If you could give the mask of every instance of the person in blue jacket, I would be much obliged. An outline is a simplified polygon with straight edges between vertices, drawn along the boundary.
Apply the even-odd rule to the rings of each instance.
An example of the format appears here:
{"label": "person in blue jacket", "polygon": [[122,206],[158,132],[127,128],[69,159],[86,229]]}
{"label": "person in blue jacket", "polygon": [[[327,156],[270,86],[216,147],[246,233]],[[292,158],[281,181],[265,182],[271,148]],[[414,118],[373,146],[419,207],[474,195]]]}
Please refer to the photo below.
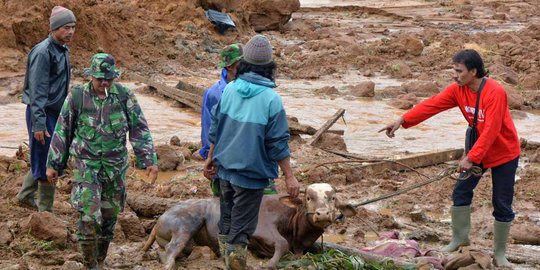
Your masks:
{"label": "person in blue jacket", "polygon": [[227,269],[246,269],[247,244],[257,225],[259,210],[265,188],[271,179],[278,178],[278,166],[283,171],[288,194],[294,198],[298,196],[299,184],[293,173],[290,162],[290,152],[288,141],[290,137],[287,119],[281,98],[278,93],[273,90],[276,86],[274,77],[276,65],[272,58],[272,46],[264,35],[255,35],[243,48],[243,57],[238,66],[236,78],[227,85],[219,103],[212,111],[212,117],[209,135],[210,146],[204,169],[204,176],[211,180],[217,175],[220,180],[220,213],[218,241]]}
{"label": "person in blue jacket", "polygon": [[204,159],[207,159],[210,143],[208,140],[208,133],[210,128],[211,118],[211,110],[220,100],[226,85],[235,78],[238,64],[242,57],[242,44],[232,44],[225,47],[220,53],[221,62],[219,66],[222,68],[219,81],[213,85],[204,92],[202,104],[201,123],[201,142],[202,146],[199,152],[200,156]]}
{"label": "person in blue jacket", "polygon": [[[198,151],[201,157],[206,160],[208,156],[208,152],[210,144],[208,137],[211,121],[211,110],[220,100],[226,85],[236,77],[237,69],[239,62],[242,58],[242,44],[237,43],[226,46],[220,53],[221,62],[219,66],[222,68],[220,80],[205,91],[203,97],[201,117],[201,142],[202,148]],[[214,196],[219,196],[219,178],[216,177],[211,180],[211,189]],[[268,185],[265,189],[263,194],[277,194],[273,180],[270,180]]]}

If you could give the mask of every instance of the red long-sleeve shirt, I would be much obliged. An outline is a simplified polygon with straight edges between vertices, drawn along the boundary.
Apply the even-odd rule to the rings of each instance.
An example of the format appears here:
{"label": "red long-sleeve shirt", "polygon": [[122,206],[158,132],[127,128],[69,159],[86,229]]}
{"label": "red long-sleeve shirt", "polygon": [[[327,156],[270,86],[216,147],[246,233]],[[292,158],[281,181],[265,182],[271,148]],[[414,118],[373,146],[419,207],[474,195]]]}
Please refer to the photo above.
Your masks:
{"label": "red long-sleeve shirt", "polygon": [[[473,162],[477,164],[483,163],[484,168],[492,168],[512,160],[518,157],[520,153],[520,144],[516,129],[510,114],[508,107],[507,95],[504,89],[499,83],[492,79],[488,79],[481,93],[477,125],[479,137],[467,156]],[[476,103],[477,96],[477,92],[472,91],[468,86],[460,86],[455,82],[438,94],[420,103],[402,116],[405,122],[402,126],[406,128],[414,126],[438,113],[454,107],[458,106],[468,123],[472,125]]]}

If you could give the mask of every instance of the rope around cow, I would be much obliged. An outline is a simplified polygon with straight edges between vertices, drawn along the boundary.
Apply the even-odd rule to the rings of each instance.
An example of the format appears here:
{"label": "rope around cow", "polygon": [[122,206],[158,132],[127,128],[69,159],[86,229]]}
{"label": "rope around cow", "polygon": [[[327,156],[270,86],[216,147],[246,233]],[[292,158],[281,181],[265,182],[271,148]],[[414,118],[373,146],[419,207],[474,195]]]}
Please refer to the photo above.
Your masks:
{"label": "rope around cow", "polygon": [[312,169],[322,166],[331,164],[342,163],[352,163],[375,162],[391,162],[397,164],[417,173],[422,176],[429,179],[427,180],[403,189],[401,189],[391,193],[385,194],[376,198],[370,199],[360,203],[355,204],[351,205],[356,208],[356,207],[366,205],[378,201],[390,198],[404,193],[409,191],[429,184],[443,179],[449,177],[457,181],[465,181],[471,177],[471,176],[478,177],[482,175],[483,171],[481,167],[474,165],[470,170],[461,172],[460,174],[456,176],[457,166],[451,166],[445,169],[440,172],[435,176],[431,178],[428,176],[409,166],[400,162],[392,160],[378,159],[372,159],[368,160],[351,160],[339,161],[327,162],[316,165]]}

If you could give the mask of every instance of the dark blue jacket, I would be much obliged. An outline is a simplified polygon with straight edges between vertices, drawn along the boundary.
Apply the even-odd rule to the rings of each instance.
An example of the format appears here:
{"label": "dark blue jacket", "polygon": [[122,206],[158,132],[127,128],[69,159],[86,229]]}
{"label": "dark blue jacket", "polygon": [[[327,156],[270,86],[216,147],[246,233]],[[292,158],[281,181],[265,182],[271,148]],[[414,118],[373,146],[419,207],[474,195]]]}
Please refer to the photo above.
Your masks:
{"label": "dark blue jacket", "polygon": [[202,105],[201,120],[201,144],[202,146],[198,153],[205,159],[207,158],[210,145],[210,143],[208,139],[208,135],[211,123],[211,111],[214,106],[220,101],[221,97],[227,83],[227,70],[223,67],[221,74],[220,80],[213,85],[204,92]]}

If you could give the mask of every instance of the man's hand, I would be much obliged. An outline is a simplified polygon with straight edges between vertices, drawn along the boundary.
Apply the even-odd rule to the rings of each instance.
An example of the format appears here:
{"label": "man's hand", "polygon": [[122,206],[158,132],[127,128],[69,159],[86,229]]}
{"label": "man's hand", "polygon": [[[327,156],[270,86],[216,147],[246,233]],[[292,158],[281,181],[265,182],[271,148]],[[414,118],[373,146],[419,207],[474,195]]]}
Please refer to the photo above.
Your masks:
{"label": "man's hand", "polygon": [[457,172],[460,173],[471,170],[472,166],[473,166],[473,162],[469,160],[467,156],[465,155],[459,162]]}
{"label": "man's hand", "polygon": [[290,176],[286,176],[285,181],[287,187],[287,191],[289,195],[293,198],[294,198],[298,197],[299,193],[300,186],[296,178],[292,173]]}
{"label": "man's hand", "polygon": [[401,126],[404,122],[403,118],[401,117],[399,117],[394,123],[390,124],[378,131],[379,133],[383,131],[386,131],[386,134],[389,138],[393,138],[395,135],[395,131],[397,131]]}
{"label": "man's hand", "polygon": [[51,168],[47,168],[46,172],[47,180],[49,183],[54,184],[56,183],[58,175],[58,171]]}
{"label": "man's hand", "polygon": [[153,166],[148,166],[146,169],[146,176],[149,177],[150,183],[153,185],[155,182],[157,178],[159,169],[157,165],[151,165]]}
{"label": "man's hand", "polygon": [[43,130],[45,131],[38,131],[34,132],[34,138],[38,141],[43,145],[45,144],[45,137],[50,137],[50,135],[47,130]]}
{"label": "man's hand", "polygon": [[217,168],[210,157],[206,159],[205,162],[203,169],[203,174],[207,179],[212,180],[216,174],[217,172]]}

